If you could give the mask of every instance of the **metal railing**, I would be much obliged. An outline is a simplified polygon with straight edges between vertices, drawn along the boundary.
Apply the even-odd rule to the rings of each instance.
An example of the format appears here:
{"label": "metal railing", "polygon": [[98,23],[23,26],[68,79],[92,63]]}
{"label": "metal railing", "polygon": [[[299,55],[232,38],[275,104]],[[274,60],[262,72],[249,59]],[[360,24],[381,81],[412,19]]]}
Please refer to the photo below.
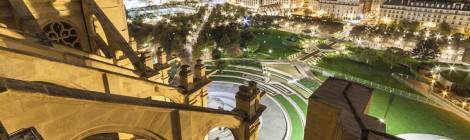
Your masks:
{"label": "metal railing", "polygon": [[419,95],[417,94],[394,88],[380,84],[367,80],[353,76],[339,72],[334,71],[315,66],[311,66],[313,71],[315,71],[321,73],[328,73],[334,77],[341,78],[347,80],[356,82],[375,89],[381,90],[387,93],[392,94],[420,102],[428,104],[435,106],[439,106],[440,107],[437,103],[430,99],[424,96]]}

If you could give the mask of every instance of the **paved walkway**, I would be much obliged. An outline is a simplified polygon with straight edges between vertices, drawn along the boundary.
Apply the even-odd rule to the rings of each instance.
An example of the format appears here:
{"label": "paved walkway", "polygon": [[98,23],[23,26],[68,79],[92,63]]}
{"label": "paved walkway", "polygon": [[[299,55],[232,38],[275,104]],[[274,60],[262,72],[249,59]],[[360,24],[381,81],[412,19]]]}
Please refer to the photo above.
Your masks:
{"label": "paved walkway", "polygon": [[[267,106],[267,109],[263,113],[261,117],[261,127],[259,135],[259,140],[283,140],[287,133],[287,123],[284,111],[281,108],[274,100],[268,96],[263,97],[261,101],[262,104]],[[209,94],[208,99],[208,108],[222,108],[225,110],[232,110],[235,105],[235,94],[238,90],[239,85],[235,84],[222,83],[218,82],[214,82],[209,85],[208,90]],[[221,140],[229,140],[232,138],[228,136],[222,131],[215,131],[210,133],[209,138],[216,138],[213,134],[217,135],[219,133]]]}

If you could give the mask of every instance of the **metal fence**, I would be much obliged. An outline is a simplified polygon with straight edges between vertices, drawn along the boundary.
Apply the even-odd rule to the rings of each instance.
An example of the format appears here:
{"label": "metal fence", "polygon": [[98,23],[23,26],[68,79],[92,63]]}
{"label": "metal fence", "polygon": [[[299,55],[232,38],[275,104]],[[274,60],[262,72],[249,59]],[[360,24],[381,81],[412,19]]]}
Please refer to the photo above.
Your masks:
{"label": "metal fence", "polygon": [[375,89],[381,90],[387,93],[392,94],[403,97],[409,99],[417,101],[435,106],[439,106],[437,103],[424,96],[422,96],[417,94],[394,88],[380,84],[367,80],[353,76],[339,72],[337,72],[329,70],[319,67],[315,66],[311,66],[313,71],[315,71],[321,73],[329,73],[329,76],[332,76],[343,79],[356,82]]}

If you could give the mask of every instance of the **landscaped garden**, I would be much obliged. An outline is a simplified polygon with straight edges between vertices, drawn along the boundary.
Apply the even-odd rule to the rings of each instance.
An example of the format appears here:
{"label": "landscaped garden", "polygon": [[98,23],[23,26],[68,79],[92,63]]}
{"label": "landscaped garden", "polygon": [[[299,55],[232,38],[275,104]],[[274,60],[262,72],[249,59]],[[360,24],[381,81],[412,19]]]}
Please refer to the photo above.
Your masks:
{"label": "landscaped garden", "polygon": [[[306,113],[307,105],[300,97],[294,95],[289,97],[293,100],[295,104],[292,104],[286,97],[281,95],[278,95],[273,97],[281,106],[286,112],[288,117],[289,121],[291,125],[292,132],[291,135],[291,139],[294,140],[302,140],[303,138],[304,132],[304,128],[303,124],[301,120],[302,118],[299,113],[300,112],[297,112],[294,106],[298,106],[304,114],[303,115],[307,114]],[[244,79],[232,77],[224,77],[214,76],[210,78],[210,79],[214,81],[219,81],[232,82],[244,84],[248,83]]]}
{"label": "landscaped garden", "polygon": [[257,58],[264,59],[272,59],[285,58],[290,55],[298,52],[302,51],[301,45],[304,40],[308,40],[308,38],[304,36],[299,36],[292,33],[277,30],[273,29],[248,29],[256,35],[255,39],[248,45],[257,45],[260,47],[253,52],[255,53]]}
{"label": "landscaped garden", "polygon": [[450,70],[445,70],[440,72],[441,75],[446,79],[452,82],[454,82],[452,89],[456,94],[463,97],[470,98],[470,73],[469,71],[459,70],[452,70],[448,69]]}
{"label": "landscaped garden", "polygon": [[413,75],[408,68],[404,66],[398,65],[391,68],[390,66],[380,59],[378,59],[373,62],[366,63],[362,61],[358,61],[349,57],[341,55],[330,55],[321,59],[317,65],[319,67],[336,72],[338,72],[356,77],[383,85],[386,85],[393,88],[403,90],[412,93],[420,94],[414,90],[402,83],[392,77],[392,73],[399,73],[409,75]]}
{"label": "landscaped garden", "polygon": [[439,135],[455,139],[456,140],[467,140],[470,136],[470,122],[467,121],[451,113],[432,106],[398,96],[392,96],[389,94],[376,90],[371,98],[371,102],[368,115],[383,119],[386,125],[386,132],[394,135],[406,133],[423,133]]}
{"label": "landscaped garden", "polygon": [[287,112],[287,115],[288,113],[292,128],[291,140],[302,140],[303,138],[304,133],[304,129],[303,125],[301,121],[301,118],[295,109],[292,105],[287,99],[280,95],[274,97],[282,106]]}

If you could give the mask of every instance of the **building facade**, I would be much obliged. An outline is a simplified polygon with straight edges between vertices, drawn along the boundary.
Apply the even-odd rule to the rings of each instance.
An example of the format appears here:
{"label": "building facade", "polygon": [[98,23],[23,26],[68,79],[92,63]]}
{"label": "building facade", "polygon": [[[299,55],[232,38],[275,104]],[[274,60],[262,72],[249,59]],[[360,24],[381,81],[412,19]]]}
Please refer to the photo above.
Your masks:
{"label": "building facade", "polygon": [[380,17],[384,20],[394,20],[398,21],[400,20],[417,21],[422,22],[424,26],[433,27],[440,23],[447,23],[461,32],[470,32],[470,1],[460,1],[456,0],[452,1],[434,1],[412,0],[385,0],[381,7],[380,12]]}
{"label": "building facade", "polygon": [[313,5],[311,5],[317,13],[319,15],[323,15],[325,14],[332,15],[338,18],[345,20],[355,20],[359,19],[372,18],[377,16],[379,11],[380,5],[379,7],[380,4],[378,0],[317,0],[310,3]]}
{"label": "building facade", "polygon": [[257,9],[264,6],[267,6],[275,4],[281,4],[283,10],[289,10],[293,9],[300,8],[304,5],[304,1],[302,0],[231,0],[233,1],[228,1],[233,4],[238,5],[252,9]]}

